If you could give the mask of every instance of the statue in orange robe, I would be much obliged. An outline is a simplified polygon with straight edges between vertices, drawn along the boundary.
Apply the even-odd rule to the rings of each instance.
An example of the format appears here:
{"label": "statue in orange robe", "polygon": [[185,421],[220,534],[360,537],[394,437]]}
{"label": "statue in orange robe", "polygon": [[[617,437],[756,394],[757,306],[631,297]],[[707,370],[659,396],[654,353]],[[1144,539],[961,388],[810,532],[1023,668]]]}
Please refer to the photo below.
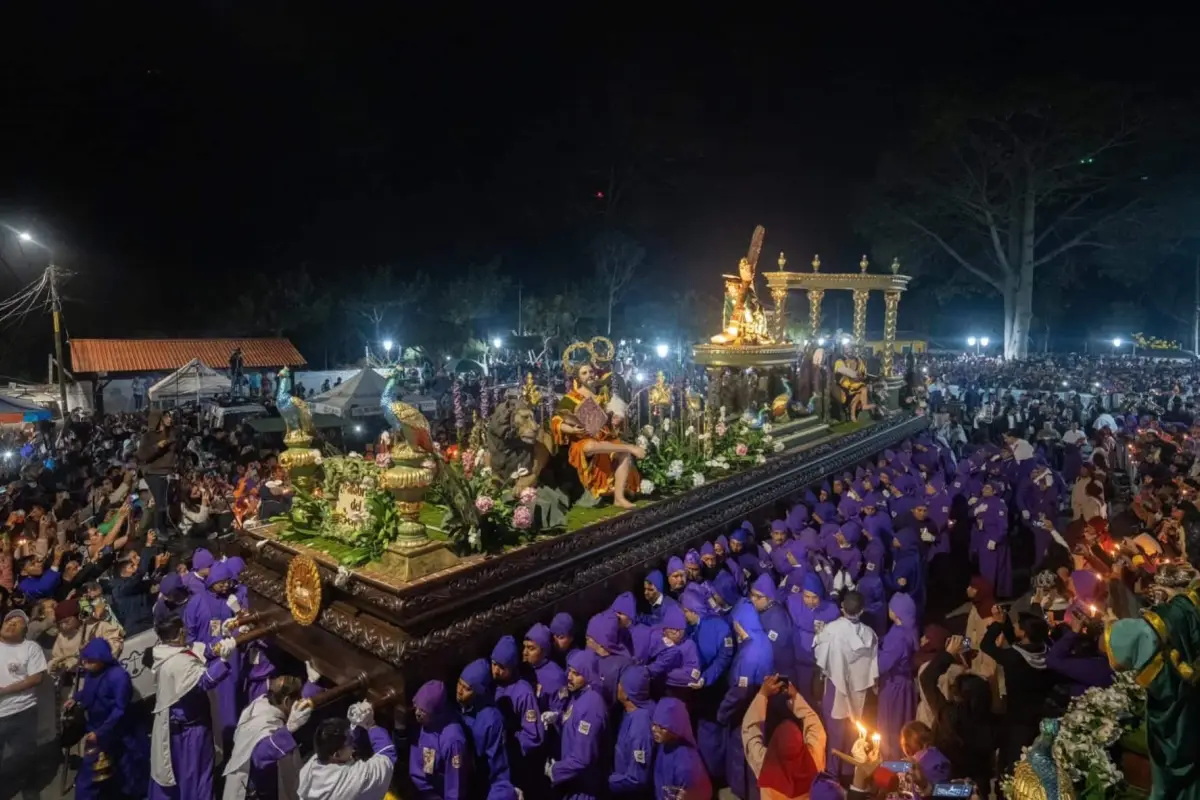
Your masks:
{"label": "statue in orange robe", "polygon": [[637,492],[641,479],[634,462],[646,455],[641,447],[619,441],[619,420],[613,416],[596,434],[590,434],[576,415],[576,411],[589,399],[600,405],[600,399],[596,393],[599,378],[592,364],[584,364],[577,369],[571,390],[560,400],[557,412],[551,419],[550,428],[556,445],[569,446],[568,461],[576,470],[583,486],[596,497],[613,496],[614,505],[629,509],[633,505],[627,496]]}

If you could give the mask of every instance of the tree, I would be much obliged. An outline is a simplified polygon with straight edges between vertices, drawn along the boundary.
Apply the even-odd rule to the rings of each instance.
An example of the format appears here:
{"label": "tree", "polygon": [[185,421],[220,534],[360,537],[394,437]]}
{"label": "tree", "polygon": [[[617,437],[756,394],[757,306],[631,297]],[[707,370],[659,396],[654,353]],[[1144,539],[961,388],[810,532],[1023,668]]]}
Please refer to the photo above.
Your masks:
{"label": "tree", "polygon": [[936,104],[910,148],[884,159],[877,190],[881,216],[920,235],[935,245],[942,257],[1001,295],[1004,303],[1004,355],[1009,358],[1025,358],[1032,320],[1034,291],[1039,272],[1059,268],[1069,252],[1111,246],[1115,234],[1127,232],[1139,209],[1138,181],[1144,174],[1144,120],[1132,110],[1127,93],[1107,86],[1018,86],[982,102],[975,96],[945,96]]}
{"label": "tree", "polygon": [[606,335],[611,335],[613,307],[626,290],[644,259],[645,249],[630,237],[618,231],[610,230],[601,233],[592,240],[591,253],[596,272],[596,278],[607,304],[607,316]]}
{"label": "tree", "polygon": [[476,322],[490,318],[497,314],[506,298],[511,287],[511,279],[499,273],[501,262],[498,257],[482,265],[471,265],[464,274],[444,284],[439,312],[443,319],[454,324],[468,326]]}
{"label": "tree", "polygon": [[304,264],[298,269],[278,272],[272,277],[259,273],[250,281],[248,289],[238,297],[232,318],[238,331],[279,337],[289,334],[296,334],[318,328],[327,322],[331,305],[330,296],[316,286]]}
{"label": "tree", "polygon": [[344,307],[354,318],[364,320],[370,325],[370,334],[363,334],[362,339],[376,344],[394,332],[389,329],[389,324],[397,324],[396,319],[408,309],[419,307],[429,294],[430,282],[427,274],[418,271],[411,280],[402,280],[397,277],[392,264],[377,265],[367,272],[360,294],[344,302]]}

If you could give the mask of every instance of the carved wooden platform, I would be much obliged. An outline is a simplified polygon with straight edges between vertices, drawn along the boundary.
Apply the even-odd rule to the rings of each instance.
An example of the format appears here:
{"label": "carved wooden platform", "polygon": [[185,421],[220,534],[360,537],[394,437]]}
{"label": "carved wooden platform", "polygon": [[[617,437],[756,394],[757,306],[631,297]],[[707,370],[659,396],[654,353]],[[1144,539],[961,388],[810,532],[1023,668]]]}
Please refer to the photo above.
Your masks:
{"label": "carved wooden platform", "polygon": [[[607,604],[620,591],[639,591],[645,572],[668,557],[732,529],[748,518],[762,524],[777,515],[778,505],[829,476],[845,470],[927,428],[929,419],[904,415],[780,457],[746,471],[579,530],[492,557],[469,560],[456,568],[401,586],[392,586],[370,571],[340,575],[331,558],[316,558],[326,599],[315,625],[305,628],[293,626],[280,636],[279,644],[303,659],[316,653],[333,670],[344,651],[353,650],[355,663],[364,655],[396,670],[407,681],[440,674],[489,653],[496,639],[507,632],[519,636],[529,625],[564,609],[582,620]],[[242,579],[256,595],[253,606],[286,605],[285,577],[288,563],[300,549],[248,531],[239,541],[247,564]],[[325,674],[338,681],[340,669]]]}

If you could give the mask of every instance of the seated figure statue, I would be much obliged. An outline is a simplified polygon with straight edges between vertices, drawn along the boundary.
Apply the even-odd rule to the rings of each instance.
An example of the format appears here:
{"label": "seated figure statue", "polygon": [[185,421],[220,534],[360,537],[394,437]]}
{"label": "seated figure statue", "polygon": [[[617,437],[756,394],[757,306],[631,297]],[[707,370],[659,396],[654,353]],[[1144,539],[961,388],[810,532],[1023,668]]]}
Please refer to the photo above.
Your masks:
{"label": "seated figure statue", "polygon": [[841,400],[847,411],[849,421],[854,422],[861,411],[871,411],[874,407],[869,400],[869,388],[865,362],[857,355],[852,345],[846,345],[843,356],[834,363],[834,372],[836,381],[841,390]]}
{"label": "seated figure statue", "polygon": [[561,399],[550,426],[553,439],[558,446],[569,446],[568,461],[575,469],[584,488],[597,498],[612,495],[614,504],[624,508],[633,507],[627,495],[636,493],[640,484],[640,476],[633,461],[645,457],[645,451],[640,447],[620,441],[618,432],[622,419],[601,407],[598,393],[599,377],[591,362],[567,370],[571,388]]}

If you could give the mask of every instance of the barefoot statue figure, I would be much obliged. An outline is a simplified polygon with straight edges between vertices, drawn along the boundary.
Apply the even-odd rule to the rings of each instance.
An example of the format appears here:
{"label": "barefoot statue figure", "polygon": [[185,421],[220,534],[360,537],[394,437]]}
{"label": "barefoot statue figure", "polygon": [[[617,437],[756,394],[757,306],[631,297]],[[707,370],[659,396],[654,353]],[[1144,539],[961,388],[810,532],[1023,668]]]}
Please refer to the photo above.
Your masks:
{"label": "barefoot statue figure", "polygon": [[[563,356],[563,365],[572,388],[562,398],[550,423],[551,433],[557,446],[569,446],[568,461],[576,470],[582,486],[597,498],[612,495],[614,504],[623,508],[633,507],[628,495],[636,493],[640,484],[640,477],[634,462],[645,456],[644,450],[638,446],[620,441],[619,434],[624,422],[624,404],[616,396],[603,405],[599,392],[600,375],[595,363],[595,353],[587,342],[579,342],[568,347]],[[572,358],[578,352],[586,353],[589,358],[581,363],[573,363]]]}

